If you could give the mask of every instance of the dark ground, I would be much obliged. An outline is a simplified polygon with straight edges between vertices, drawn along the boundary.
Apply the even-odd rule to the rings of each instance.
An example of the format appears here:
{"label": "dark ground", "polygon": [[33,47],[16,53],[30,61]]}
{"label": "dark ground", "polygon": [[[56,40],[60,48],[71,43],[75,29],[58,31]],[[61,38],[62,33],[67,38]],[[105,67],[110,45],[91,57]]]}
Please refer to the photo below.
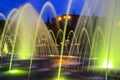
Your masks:
{"label": "dark ground", "polygon": [[[33,62],[31,70],[30,76],[28,79],[29,71],[29,65],[30,63],[29,62],[31,61],[27,60],[17,60],[13,61],[13,65],[12,68],[15,69],[22,69],[22,70],[27,72],[28,73],[23,73],[19,74],[15,73],[14,74],[6,73],[4,72],[8,71],[9,61],[6,61],[2,62],[0,66],[1,66],[0,69],[0,80],[57,80],[58,68],[59,67],[53,68],[51,68],[51,65],[53,65],[53,63],[51,63],[51,59],[41,59],[39,60],[33,60]],[[82,71],[74,72],[70,72],[72,71],[65,69],[67,68],[62,68],[61,76],[65,78],[63,79],[59,79],[62,80],[105,80],[104,77],[105,76],[100,74],[89,72],[80,72]],[[120,80],[120,78],[113,77],[109,77],[108,80]]]}

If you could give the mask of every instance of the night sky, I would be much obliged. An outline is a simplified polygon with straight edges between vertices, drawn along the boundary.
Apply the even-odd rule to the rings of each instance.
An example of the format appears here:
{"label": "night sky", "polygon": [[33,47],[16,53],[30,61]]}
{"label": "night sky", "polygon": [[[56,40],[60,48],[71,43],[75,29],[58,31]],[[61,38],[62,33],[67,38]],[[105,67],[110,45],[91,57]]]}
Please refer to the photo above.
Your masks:
{"label": "night sky", "polygon": [[[8,13],[14,8],[19,8],[19,7],[24,5],[24,4],[28,3],[32,4],[32,5],[36,10],[39,14],[40,13],[42,6],[46,3],[44,2],[50,1],[53,5],[55,8],[57,15],[61,15],[65,14],[67,10],[67,6],[69,2],[69,0],[0,0],[0,13],[3,13],[7,18]],[[73,0],[72,3],[72,4],[70,11],[71,15],[73,12],[77,14],[80,14],[82,8],[84,3],[84,0]],[[54,17],[51,15],[51,12],[49,8],[48,10],[46,9],[43,16],[45,20],[46,19],[49,12],[50,17]]]}

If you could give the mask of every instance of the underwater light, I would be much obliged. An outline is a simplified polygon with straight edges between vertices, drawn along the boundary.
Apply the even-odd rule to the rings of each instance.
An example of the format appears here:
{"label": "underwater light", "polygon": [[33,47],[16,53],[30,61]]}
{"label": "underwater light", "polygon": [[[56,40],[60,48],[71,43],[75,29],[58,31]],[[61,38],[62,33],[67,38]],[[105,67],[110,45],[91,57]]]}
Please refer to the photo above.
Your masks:
{"label": "underwater light", "polygon": [[103,63],[103,68],[112,68],[113,66],[112,67],[112,62],[110,60],[109,63],[106,59]]}
{"label": "underwater light", "polygon": [[4,74],[6,74],[9,75],[7,74],[14,75],[21,75],[29,73],[28,72],[23,70],[13,69],[15,70],[10,70],[5,72]]}
{"label": "underwater light", "polygon": [[20,71],[18,70],[10,70],[9,73],[18,73]]}
{"label": "underwater light", "polygon": [[[66,78],[62,76],[62,77],[59,78],[59,80],[69,80],[67,79]],[[58,78],[54,78],[53,80],[58,80]]]}

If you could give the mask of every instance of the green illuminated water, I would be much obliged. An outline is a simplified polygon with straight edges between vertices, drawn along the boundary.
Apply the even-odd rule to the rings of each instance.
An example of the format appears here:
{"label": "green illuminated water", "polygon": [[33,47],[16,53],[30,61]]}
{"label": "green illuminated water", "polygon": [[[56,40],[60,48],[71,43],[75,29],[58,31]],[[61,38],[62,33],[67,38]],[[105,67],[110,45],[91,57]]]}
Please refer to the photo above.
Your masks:
{"label": "green illuminated water", "polygon": [[[72,41],[72,44],[76,44],[74,43],[80,44],[79,48],[77,49],[80,50],[76,53],[79,54],[76,56],[80,57],[79,60],[80,62],[81,58],[84,63],[88,58],[88,62],[87,66],[82,65],[83,66],[82,68],[83,72],[86,67],[87,67],[87,71],[90,71],[91,69],[95,72],[96,69],[100,69],[98,70],[102,71],[102,69],[106,71],[105,75],[105,79],[107,80],[109,74],[117,75],[116,72],[118,69],[119,71],[120,63],[119,56],[120,48],[119,44],[120,38],[119,33],[120,35],[120,23],[119,25],[120,19],[120,14],[119,16],[120,11],[118,10],[120,1],[118,0],[111,1],[109,0],[103,1],[105,0],[98,0],[98,1],[91,0],[91,2],[90,1],[86,1],[80,14],[81,15],[92,15],[88,17],[81,16],[79,17],[75,31],[75,35],[77,38],[76,40],[75,36]],[[75,54],[74,50],[76,49],[77,50],[75,46],[71,46],[69,53],[69,55]],[[114,70],[114,72],[113,73],[109,73],[109,70]],[[90,48],[90,52],[89,50]],[[101,73],[100,71],[99,73]],[[93,1],[93,4],[92,2]],[[100,4],[102,5],[99,5]],[[99,18],[96,18],[97,17]]]}
{"label": "green illuminated water", "polygon": [[[70,48],[67,53],[68,58],[67,60],[73,62],[71,61],[76,61],[75,58],[78,58],[76,62],[80,62],[84,63],[81,65],[77,65],[77,67],[72,65],[72,68],[79,71],[80,70],[84,72],[85,71],[91,71],[95,72],[95,70],[100,69],[101,72],[97,72],[99,73],[103,73],[102,70],[105,70],[105,79],[108,80],[109,70],[113,70],[115,72],[111,73],[116,76],[116,71],[120,69],[120,58],[119,60],[120,45],[119,40],[120,42],[120,16],[119,5],[120,1],[118,0],[112,0],[114,1],[106,0],[107,1],[102,0],[94,1],[95,0],[88,1],[90,0],[86,0],[86,1],[80,14],[81,15],[78,20],[75,30],[76,31],[71,30],[68,34],[67,38],[72,40],[71,41]],[[65,20],[64,30],[59,29],[56,35],[56,37],[52,30],[48,30],[46,26],[44,21],[42,19],[42,15],[43,15],[46,8],[46,7],[50,7],[53,12],[54,15],[57,16],[54,7],[51,2],[47,1],[44,5],[39,14],[34,9],[31,4],[26,4],[18,9],[13,9],[9,14],[6,21],[2,36],[1,35],[0,48],[0,56],[2,53],[2,51],[6,53],[11,53],[11,56],[9,69],[9,73],[14,73],[18,72],[17,70],[11,71],[14,58],[14,56],[17,56],[17,59],[30,59],[29,74],[28,76],[30,76],[32,64],[32,61],[34,57],[40,55],[44,56],[51,55],[59,55],[60,59],[59,62],[57,80],[61,79],[62,66],[62,62],[64,54],[66,50],[64,45],[66,38],[66,32],[68,20]],[[61,43],[60,45],[62,50],[58,51],[57,42],[58,38],[61,38]],[[6,38],[4,37],[9,34],[9,35],[11,34],[14,36],[9,36],[10,43],[8,46],[8,42],[5,42]],[[67,10],[66,10],[68,15],[71,7],[72,1],[73,0],[70,0],[69,3]],[[70,38],[71,34],[73,37],[73,39]],[[76,57],[74,58],[69,58],[71,57]],[[85,64],[86,60],[88,62]],[[56,26],[59,27],[59,25]]]}
{"label": "green illuminated water", "polygon": [[9,51],[8,50],[8,46],[5,42],[3,50],[4,53],[8,53]]}

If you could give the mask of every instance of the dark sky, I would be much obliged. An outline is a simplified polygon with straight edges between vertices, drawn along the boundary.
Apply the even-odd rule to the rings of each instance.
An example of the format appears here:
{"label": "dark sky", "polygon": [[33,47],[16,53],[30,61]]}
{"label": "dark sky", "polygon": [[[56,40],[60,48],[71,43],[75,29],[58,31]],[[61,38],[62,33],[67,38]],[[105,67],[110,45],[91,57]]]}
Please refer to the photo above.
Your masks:
{"label": "dark sky", "polygon": [[[40,11],[42,7],[45,3],[45,2],[50,1],[53,5],[54,6],[57,13],[57,15],[62,15],[66,13],[68,2],[69,4],[69,0],[0,0],[0,13],[3,13],[7,18],[8,13],[14,8],[18,8],[23,5],[27,3],[28,3],[32,4],[34,8],[35,8],[38,13],[40,13]],[[76,12],[74,13],[79,14],[81,10],[84,3],[84,0],[73,0],[72,3],[70,11],[70,13]],[[50,15],[51,13],[49,9],[48,10],[46,9],[43,17],[46,18],[46,16],[48,13],[48,11]],[[52,17],[54,16],[49,16]]]}

